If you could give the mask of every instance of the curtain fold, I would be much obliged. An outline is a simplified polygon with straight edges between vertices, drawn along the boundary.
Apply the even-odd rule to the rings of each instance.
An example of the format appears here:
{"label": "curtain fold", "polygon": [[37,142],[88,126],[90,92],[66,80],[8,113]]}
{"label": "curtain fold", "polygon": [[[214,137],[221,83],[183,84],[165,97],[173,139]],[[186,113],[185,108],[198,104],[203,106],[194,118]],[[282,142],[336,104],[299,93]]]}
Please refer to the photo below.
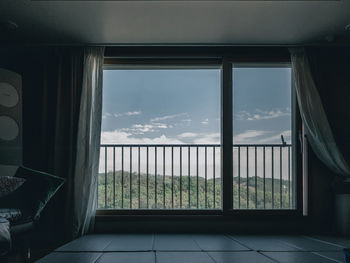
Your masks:
{"label": "curtain fold", "polygon": [[44,171],[66,179],[66,182],[44,209],[39,223],[40,231],[40,239],[54,247],[72,239],[72,231],[74,207],[74,179],[76,155],[76,145],[83,75],[83,47],[60,47],[54,48],[36,49],[30,53],[36,61],[36,66],[31,65],[33,60],[28,60],[30,64],[25,71],[28,77],[26,85],[29,91],[23,98],[27,103],[24,107],[24,119],[28,123],[24,123],[24,158],[26,166],[32,168]]}
{"label": "curtain fold", "polygon": [[94,219],[97,202],[97,190],[98,170],[100,150],[100,141],[102,110],[102,86],[104,51],[104,47],[89,47],[84,49],[83,81],[82,86],[78,127],[77,140],[76,144],[77,148],[75,168],[74,179],[74,206],[73,229],[73,237],[78,237],[92,230],[94,225]]}
{"label": "curtain fold", "polygon": [[290,48],[291,55],[293,78],[293,84],[296,91],[297,99],[301,114],[301,116],[306,132],[309,143],[317,156],[322,161],[335,173],[348,177],[350,176],[350,168],[336,144],[333,134],[323,107],[321,99],[312,76],[309,63],[306,52],[304,48]]}

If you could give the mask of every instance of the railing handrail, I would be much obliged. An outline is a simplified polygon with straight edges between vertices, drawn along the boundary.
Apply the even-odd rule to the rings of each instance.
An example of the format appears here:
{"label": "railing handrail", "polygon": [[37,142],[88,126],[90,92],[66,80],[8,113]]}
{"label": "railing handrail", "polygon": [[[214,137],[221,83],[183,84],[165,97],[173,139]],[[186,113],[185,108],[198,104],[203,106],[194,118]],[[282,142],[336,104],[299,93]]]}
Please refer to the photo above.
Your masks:
{"label": "railing handrail", "polygon": [[[100,144],[100,147],[219,147],[222,145],[220,144]],[[233,147],[290,147],[293,145],[291,144],[233,144]]]}

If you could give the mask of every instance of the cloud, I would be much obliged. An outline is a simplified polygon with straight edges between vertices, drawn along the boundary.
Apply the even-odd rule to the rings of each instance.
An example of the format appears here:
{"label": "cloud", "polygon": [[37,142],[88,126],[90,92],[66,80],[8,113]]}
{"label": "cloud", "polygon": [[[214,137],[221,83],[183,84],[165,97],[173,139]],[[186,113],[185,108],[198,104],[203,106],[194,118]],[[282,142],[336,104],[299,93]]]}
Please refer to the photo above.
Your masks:
{"label": "cloud", "polygon": [[220,142],[220,133],[198,133],[186,132],[178,135],[176,136],[181,139],[193,140],[188,143],[199,144],[219,144]]}
{"label": "cloud", "polygon": [[177,118],[183,116],[188,116],[188,113],[182,113],[178,114],[168,115],[157,117],[150,119],[150,122],[154,122],[163,121],[165,120]]}
{"label": "cloud", "polygon": [[289,107],[285,109],[274,109],[267,111],[268,110],[263,110],[257,109],[252,112],[244,111],[240,111],[234,115],[237,120],[245,120],[249,121],[260,120],[264,120],[277,118],[291,115],[291,111]]}
{"label": "cloud", "polygon": [[162,123],[153,123],[149,124],[133,124],[131,127],[127,128],[122,128],[117,130],[117,131],[126,132],[136,135],[145,134],[143,133],[152,132],[157,132],[161,129],[165,129],[170,128],[173,126]]}
{"label": "cloud", "polygon": [[194,139],[193,142],[195,144],[219,144],[220,142],[220,133],[204,133],[199,135],[199,138]]}
{"label": "cloud", "polygon": [[179,138],[193,138],[198,136],[198,133],[186,132],[184,133],[182,133],[177,136]]}
{"label": "cloud", "polygon": [[278,144],[282,143],[281,139],[281,135],[283,135],[286,142],[289,143],[291,142],[291,131],[289,130],[284,131],[280,132],[267,131],[259,130],[248,130],[244,132],[236,135],[234,135],[234,143],[239,144]]}
{"label": "cloud", "polygon": [[237,143],[243,143],[241,144],[248,143],[256,143],[260,140],[258,138],[272,133],[270,131],[254,130],[248,130],[244,132],[236,135],[234,135],[234,142]]}
{"label": "cloud", "polygon": [[[134,124],[128,127],[117,129],[117,131],[129,133],[135,135],[139,135],[147,133],[158,132],[163,129],[173,128],[179,124],[172,119],[185,116],[189,116],[188,115],[187,113],[179,113],[181,114],[168,115],[157,117],[150,119],[148,123],[140,123]],[[117,113],[113,114],[114,117],[129,116],[140,115],[142,111],[135,111],[131,112]],[[166,123],[167,120],[172,120],[168,123]],[[111,116],[110,113],[109,116]]]}
{"label": "cloud", "polygon": [[205,119],[201,122],[201,124],[206,125],[210,124],[209,123],[209,119],[207,118]]}
{"label": "cloud", "polygon": [[112,114],[107,112],[102,114],[102,119],[104,119],[108,117],[112,116]]}
{"label": "cloud", "polygon": [[124,116],[133,116],[142,114],[142,112],[140,111],[131,111],[127,112],[119,113],[115,113],[112,115],[116,118]]}
{"label": "cloud", "polygon": [[259,143],[263,144],[264,143],[268,144],[271,143],[271,144],[276,143],[282,143],[281,136],[282,134],[286,143],[291,143],[291,130],[287,130],[269,137],[260,139],[259,142]]}
{"label": "cloud", "polygon": [[158,136],[160,137],[150,138],[146,137],[140,138],[133,137],[133,134],[128,132],[116,130],[114,131],[103,131],[101,134],[101,144],[184,144],[181,140],[174,138],[167,137],[167,136],[163,134],[164,135]]}

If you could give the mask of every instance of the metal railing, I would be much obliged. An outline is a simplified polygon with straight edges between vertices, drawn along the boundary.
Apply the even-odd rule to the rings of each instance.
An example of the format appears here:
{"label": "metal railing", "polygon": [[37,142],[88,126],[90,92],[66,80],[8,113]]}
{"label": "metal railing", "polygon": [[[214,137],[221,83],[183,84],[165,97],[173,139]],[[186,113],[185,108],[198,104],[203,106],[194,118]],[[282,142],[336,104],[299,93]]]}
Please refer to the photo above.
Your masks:
{"label": "metal railing", "polygon": [[[221,146],[217,144],[186,144],[162,145],[148,144],[136,145],[114,144],[102,144],[100,150],[100,172],[98,178],[98,209],[221,209],[222,203],[220,163],[221,155]],[[233,146],[233,209],[294,209],[293,195],[294,191],[291,160],[291,144],[250,145],[237,144]]]}

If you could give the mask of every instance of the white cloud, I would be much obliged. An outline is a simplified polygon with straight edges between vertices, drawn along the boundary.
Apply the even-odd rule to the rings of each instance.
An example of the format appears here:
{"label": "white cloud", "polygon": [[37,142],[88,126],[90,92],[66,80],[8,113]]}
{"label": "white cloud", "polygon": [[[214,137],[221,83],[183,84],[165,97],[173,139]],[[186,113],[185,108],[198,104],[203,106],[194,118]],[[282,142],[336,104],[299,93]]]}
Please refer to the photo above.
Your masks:
{"label": "white cloud", "polygon": [[160,137],[150,138],[146,137],[140,138],[133,137],[133,135],[134,134],[123,131],[116,130],[114,131],[103,131],[101,134],[101,144],[182,144],[184,143],[180,140],[175,138],[170,138],[164,135],[158,136]]}
{"label": "white cloud", "polygon": [[153,118],[149,121],[154,122],[163,121],[165,120],[172,119],[183,116],[188,116],[188,113],[181,113],[179,114],[167,115]]}
{"label": "white cloud", "polygon": [[220,142],[220,133],[198,133],[187,132],[177,135],[178,138],[183,139],[190,139],[194,140],[190,143],[199,144],[219,144]]}
{"label": "white cloud", "polygon": [[263,110],[257,109],[253,112],[244,111],[240,111],[234,115],[237,120],[246,120],[250,121],[257,120],[264,120],[277,118],[291,115],[291,111],[289,107],[285,109],[274,109],[267,111],[268,110]]}
{"label": "white cloud", "polygon": [[117,129],[119,130],[117,131],[127,132],[133,134],[143,134],[149,132],[157,132],[161,129],[165,129],[170,128],[173,126],[162,123],[153,123],[149,124],[135,124],[128,128]]}
{"label": "white cloud", "polygon": [[182,133],[177,136],[179,138],[193,138],[198,136],[198,133],[186,132],[184,133]]}
{"label": "white cloud", "polygon": [[271,133],[270,131],[252,130],[248,130],[244,132],[236,135],[234,135],[234,142],[237,143],[255,143],[259,140],[257,138]]}
{"label": "white cloud", "polygon": [[236,135],[234,135],[234,143],[241,144],[277,144],[282,143],[281,139],[281,135],[283,135],[286,142],[289,143],[291,142],[291,132],[292,131],[288,130],[278,133],[272,131],[252,130],[248,130],[244,132]]}
{"label": "white cloud", "polygon": [[282,134],[286,143],[290,143],[291,141],[291,130],[287,130],[282,132],[266,138],[261,139],[260,138],[259,143],[263,144],[262,143],[270,144],[268,143],[282,143],[281,136]]}
{"label": "white cloud", "polygon": [[193,140],[194,144],[219,144],[220,142],[220,133],[209,133],[205,134],[201,134],[200,137]]}
{"label": "white cloud", "polygon": [[108,117],[112,116],[112,114],[107,112],[102,114],[102,119],[104,119]]}
{"label": "white cloud", "polygon": [[201,122],[201,124],[206,125],[210,124],[209,123],[209,119],[207,118],[205,119]]}
{"label": "white cloud", "polygon": [[[117,129],[117,131],[129,133],[135,135],[139,135],[147,133],[156,132],[158,132],[163,129],[173,128],[173,127],[178,125],[178,123],[174,122],[172,119],[185,116],[189,116],[188,115],[187,113],[179,113],[181,114],[168,115],[152,118],[149,122],[144,124],[140,123],[131,125],[130,127]],[[140,115],[142,111],[132,111],[134,112],[130,112],[118,113],[112,115],[115,117]],[[163,123],[167,120],[171,120],[171,122],[169,123]]]}
{"label": "white cloud", "polygon": [[124,116],[133,116],[142,114],[142,112],[140,111],[131,111],[127,112],[119,113],[115,113],[112,115],[116,118]]}

